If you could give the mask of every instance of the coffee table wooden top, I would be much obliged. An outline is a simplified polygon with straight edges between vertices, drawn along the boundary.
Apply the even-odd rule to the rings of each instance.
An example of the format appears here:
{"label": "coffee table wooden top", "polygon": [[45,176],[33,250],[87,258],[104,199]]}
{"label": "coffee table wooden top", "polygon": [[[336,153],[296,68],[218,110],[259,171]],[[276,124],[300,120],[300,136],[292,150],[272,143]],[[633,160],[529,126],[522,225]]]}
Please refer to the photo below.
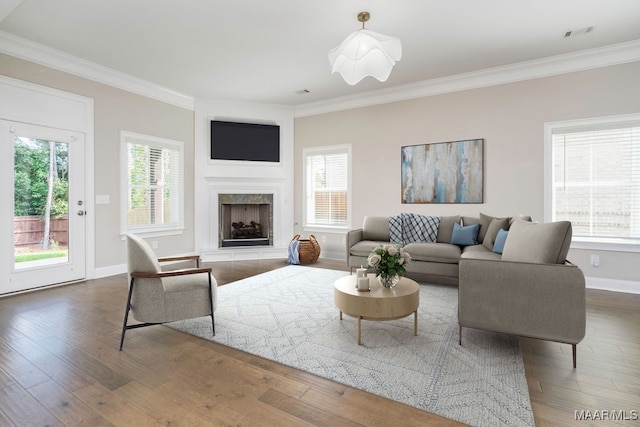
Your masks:
{"label": "coffee table wooden top", "polygon": [[356,275],[351,275],[340,278],[334,282],[334,301],[336,306],[341,312],[353,317],[360,318],[364,320],[391,320],[403,318],[417,311],[419,304],[419,285],[414,281],[403,276],[394,289],[388,289],[381,286],[373,274],[369,273],[370,292],[359,292],[356,287]]}

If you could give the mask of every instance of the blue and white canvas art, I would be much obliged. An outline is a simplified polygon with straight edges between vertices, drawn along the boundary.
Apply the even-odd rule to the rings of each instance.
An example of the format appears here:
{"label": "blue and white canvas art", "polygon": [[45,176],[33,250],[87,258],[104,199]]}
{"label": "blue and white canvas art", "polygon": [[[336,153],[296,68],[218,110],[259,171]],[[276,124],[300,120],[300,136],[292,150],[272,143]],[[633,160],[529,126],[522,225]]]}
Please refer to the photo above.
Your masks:
{"label": "blue and white canvas art", "polygon": [[402,203],[412,204],[429,203],[483,203],[483,139],[457,141],[407,146],[402,147],[401,158]]}

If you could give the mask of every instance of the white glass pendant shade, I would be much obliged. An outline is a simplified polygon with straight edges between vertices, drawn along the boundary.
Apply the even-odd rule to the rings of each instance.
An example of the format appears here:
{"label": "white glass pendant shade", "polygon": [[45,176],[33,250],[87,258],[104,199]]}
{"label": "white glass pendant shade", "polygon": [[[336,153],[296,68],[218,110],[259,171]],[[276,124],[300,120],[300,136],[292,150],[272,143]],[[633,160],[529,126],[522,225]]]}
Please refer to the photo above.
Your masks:
{"label": "white glass pendant shade", "polygon": [[348,36],[340,45],[333,49],[328,54],[333,73],[338,72],[349,85],[354,85],[367,76],[371,76],[382,82],[387,80],[394,64],[402,58],[402,45],[399,39],[374,32],[365,29],[361,29]]}

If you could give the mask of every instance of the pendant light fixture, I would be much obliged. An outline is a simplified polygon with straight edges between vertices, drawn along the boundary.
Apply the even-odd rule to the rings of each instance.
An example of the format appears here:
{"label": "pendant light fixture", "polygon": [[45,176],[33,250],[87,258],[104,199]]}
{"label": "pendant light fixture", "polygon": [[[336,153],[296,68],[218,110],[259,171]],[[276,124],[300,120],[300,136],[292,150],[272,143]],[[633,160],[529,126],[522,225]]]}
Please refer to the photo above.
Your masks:
{"label": "pendant light fixture", "polygon": [[365,24],[370,18],[369,12],[362,11],[356,16],[363,28],[351,34],[338,46],[330,51],[328,55],[330,64],[332,68],[332,73],[339,72],[349,85],[354,85],[367,76],[371,76],[382,82],[387,80],[395,63],[401,59],[402,53],[401,40],[365,29]]}

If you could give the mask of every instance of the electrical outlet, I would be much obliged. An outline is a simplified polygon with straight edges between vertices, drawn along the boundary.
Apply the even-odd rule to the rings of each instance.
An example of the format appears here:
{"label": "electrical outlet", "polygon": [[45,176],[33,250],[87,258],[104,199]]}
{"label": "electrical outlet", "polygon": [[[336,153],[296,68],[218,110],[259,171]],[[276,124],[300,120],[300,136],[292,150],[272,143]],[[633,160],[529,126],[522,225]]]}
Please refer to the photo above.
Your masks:
{"label": "electrical outlet", "polygon": [[599,255],[591,255],[591,265],[596,268],[600,266],[600,259]]}

